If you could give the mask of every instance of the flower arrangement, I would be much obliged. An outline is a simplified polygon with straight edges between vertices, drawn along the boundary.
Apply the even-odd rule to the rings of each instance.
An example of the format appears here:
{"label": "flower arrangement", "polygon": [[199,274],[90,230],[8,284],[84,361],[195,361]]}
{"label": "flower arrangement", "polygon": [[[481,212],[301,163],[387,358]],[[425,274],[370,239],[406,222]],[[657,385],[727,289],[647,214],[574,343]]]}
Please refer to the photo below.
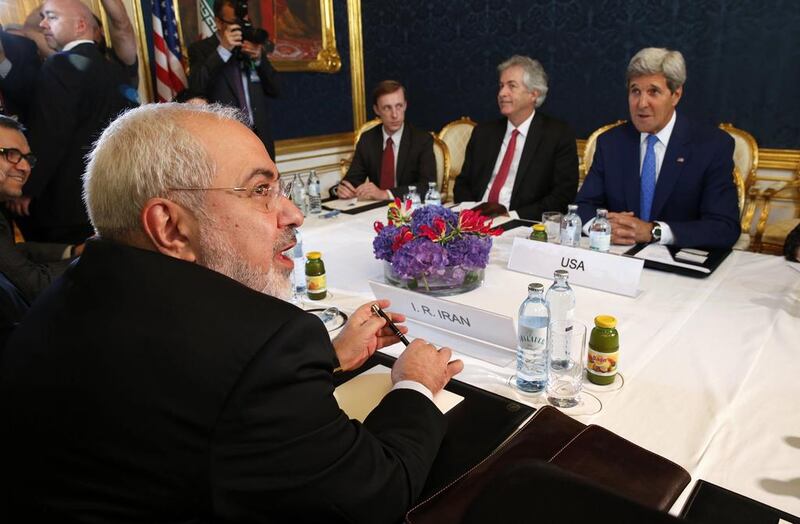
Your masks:
{"label": "flower arrangement", "polygon": [[387,214],[388,226],[378,221],[373,225],[377,234],[373,242],[375,258],[385,261],[385,273],[388,281],[392,284],[435,294],[449,294],[479,287],[483,276],[483,269],[487,266],[492,245],[492,237],[501,234],[502,230],[491,227],[491,219],[469,209],[456,213],[442,206],[424,206],[411,212],[411,202],[397,199],[390,206]]}

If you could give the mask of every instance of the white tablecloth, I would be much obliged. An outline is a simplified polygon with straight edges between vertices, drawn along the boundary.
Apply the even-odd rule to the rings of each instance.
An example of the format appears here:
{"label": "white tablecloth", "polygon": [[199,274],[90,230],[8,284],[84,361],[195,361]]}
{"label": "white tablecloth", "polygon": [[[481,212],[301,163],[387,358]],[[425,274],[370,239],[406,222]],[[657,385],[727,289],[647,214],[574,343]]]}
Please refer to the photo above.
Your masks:
{"label": "white tablecloth", "polygon": [[[778,257],[734,251],[710,278],[696,279],[645,269],[641,279],[639,296],[630,298],[574,286],[577,302],[576,317],[591,328],[594,315],[607,314],[617,317],[621,343],[619,368],[625,379],[623,388],[610,392],[593,392],[603,405],[597,414],[576,416],[581,422],[599,424],[640,445],[666,457],[687,469],[695,481],[701,478],[796,515],[800,515],[800,299],[800,274]],[[382,280],[382,264],[372,256],[373,221],[385,219],[385,208],[352,216],[342,215],[329,220],[309,216],[302,228],[305,251],[322,250],[332,296],[325,302],[349,311],[373,297],[367,280]],[[451,299],[516,318],[519,305],[526,296],[528,282],[540,282],[549,287],[551,281],[506,270],[513,234],[528,234],[517,229],[496,239],[483,287]],[[502,368],[465,356],[466,367],[459,379],[535,406],[543,400],[522,396],[505,383],[515,370]],[[691,484],[672,511],[681,508]],[[396,355],[402,348],[392,347],[387,351]]]}

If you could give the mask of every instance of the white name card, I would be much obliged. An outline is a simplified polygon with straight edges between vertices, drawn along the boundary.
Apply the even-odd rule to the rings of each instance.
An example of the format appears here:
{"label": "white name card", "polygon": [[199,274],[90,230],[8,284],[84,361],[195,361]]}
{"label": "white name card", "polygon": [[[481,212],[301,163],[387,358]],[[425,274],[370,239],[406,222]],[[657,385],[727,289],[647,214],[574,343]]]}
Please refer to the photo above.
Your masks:
{"label": "white name card", "polygon": [[512,270],[552,279],[555,270],[563,269],[570,271],[569,283],[632,297],[636,295],[644,261],[636,258],[605,253],[551,243],[540,242],[517,237],[514,241],[508,266]]}
{"label": "white name card", "polygon": [[420,337],[434,342],[444,342],[455,350],[483,360],[505,364],[514,358],[516,347],[516,331],[512,318],[447,300],[422,294],[374,281],[368,281],[376,298],[391,300],[391,310],[406,315],[410,321],[419,326],[409,334],[412,339]]}

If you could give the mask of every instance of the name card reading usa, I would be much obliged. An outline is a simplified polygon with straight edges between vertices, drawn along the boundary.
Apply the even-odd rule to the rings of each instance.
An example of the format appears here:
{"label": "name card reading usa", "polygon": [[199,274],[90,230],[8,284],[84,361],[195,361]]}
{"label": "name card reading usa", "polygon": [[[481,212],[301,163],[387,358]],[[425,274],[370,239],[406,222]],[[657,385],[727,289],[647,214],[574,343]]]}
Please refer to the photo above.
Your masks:
{"label": "name card reading usa", "polygon": [[370,285],[376,297],[389,299],[391,303],[390,309],[422,323],[480,340],[505,348],[512,349],[516,348],[515,326],[511,318],[450,301],[398,288],[370,280]]}
{"label": "name card reading usa", "polygon": [[508,268],[512,270],[552,279],[555,270],[566,269],[570,272],[569,283],[633,297],[636,295],[644,261],[636,258],[616,255],[550,243],[538,242],[518,237],[514,239]]}

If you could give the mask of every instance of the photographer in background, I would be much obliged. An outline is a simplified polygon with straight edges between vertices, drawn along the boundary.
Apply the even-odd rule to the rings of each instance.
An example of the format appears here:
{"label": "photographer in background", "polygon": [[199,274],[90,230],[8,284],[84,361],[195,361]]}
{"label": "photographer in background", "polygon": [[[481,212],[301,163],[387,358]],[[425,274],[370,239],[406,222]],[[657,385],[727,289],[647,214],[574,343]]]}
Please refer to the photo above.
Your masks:
{"label": "photographer in background", "polygon": [[214,10],[217,34],[190,45],[188,52],[190,65],[189,89],[210,101],[240,108],[248,117],[251,128],[264,144],[271,158],[275,160],[275,149],[271,131],[270,112],[267,97],[278,97],[278,91],[275,71],[265,54],[273,49],[265,30],[254,28],[249,20],[247,0],[214,0]]}

